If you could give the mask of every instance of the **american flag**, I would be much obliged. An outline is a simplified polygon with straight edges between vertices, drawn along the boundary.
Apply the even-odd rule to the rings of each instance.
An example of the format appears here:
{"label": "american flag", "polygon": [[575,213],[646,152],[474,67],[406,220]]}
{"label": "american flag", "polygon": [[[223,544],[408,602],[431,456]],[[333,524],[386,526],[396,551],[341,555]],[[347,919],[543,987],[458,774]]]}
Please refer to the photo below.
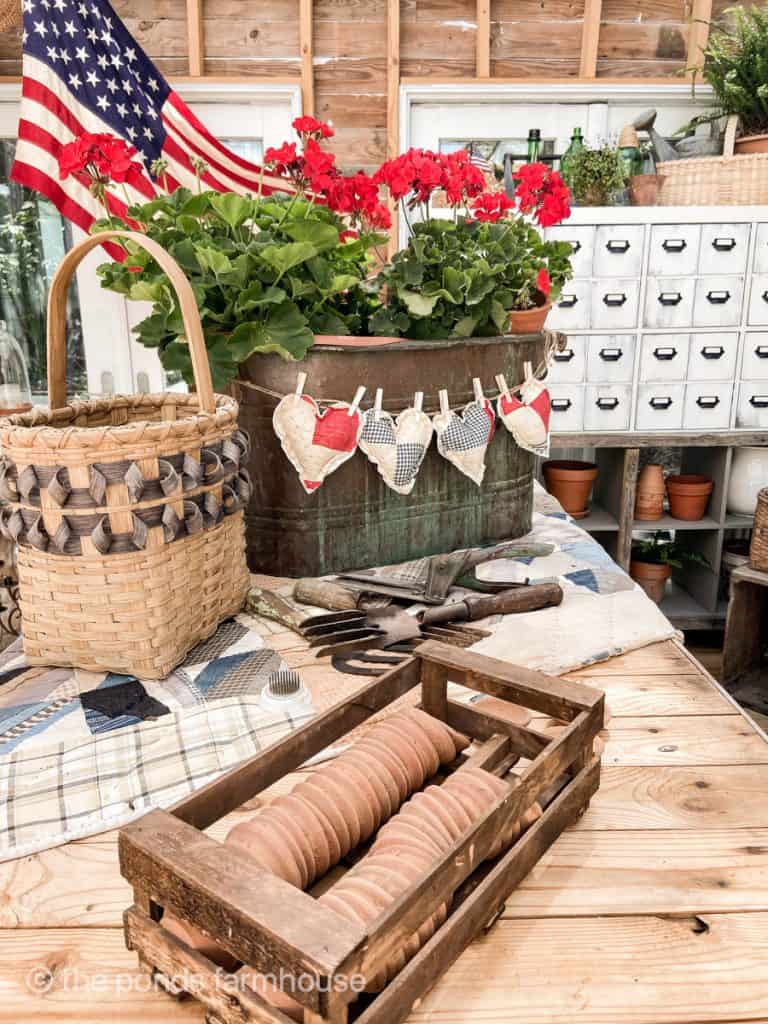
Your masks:
{"label": "american flag", "polygon": [[[292,191],[290,183],[267,172],[262,176],[260,167],[240,157],[216,140],[162,76],[125,27],[106,0],[23,0],[23,73],[21,109],[12,179],[47,196],[63,215],[85,230],[105,212],[86,187],[73,177],[59,179],[58,154],[62,146],[84,132],[110,132],[136,147],[146,172],[136,184],[126,186],[130,202],[145,202],[164,190],[149,174],[153,162],[160,158],[167,162],[166,181],[171,191],[180,185],[195,187],[196,176],[192,161],[202,159],[207,166],[200,179],[213,190],[242,192]],[[106,195],[110,210],[121,217],[126,212],[125,193],[116,187]]]}

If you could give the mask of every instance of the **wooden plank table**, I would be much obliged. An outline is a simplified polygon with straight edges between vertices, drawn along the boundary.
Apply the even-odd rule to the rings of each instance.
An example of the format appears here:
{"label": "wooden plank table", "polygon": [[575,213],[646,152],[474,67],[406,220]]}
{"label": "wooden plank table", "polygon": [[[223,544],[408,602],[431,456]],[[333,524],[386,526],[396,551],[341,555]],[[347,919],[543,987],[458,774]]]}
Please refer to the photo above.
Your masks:
{"label": "wooden plank table", "polygon": [[[508,901],[502,919],[467,950],[410,1017],[416,1024],[691,1024],[768,1021],[768,742],[698,663],[678,644],[669,640],[571,675],[605,689],[613,717],[606,731],[601,788],[586,814],[562,836]],[[131,897],[119,873],[114,832],[0,865],[0,1020],[23,1024],[40,1021],[88,1024],[110,1020],[160,1024],[203,1020],[200,1005],[173,1001],[137,969],[135,956],[124,948],[120,916]],[[329,705],[340,688],[360,685],[316,661],[296,636],[266,624],[267,642],[302,672],[319,705]],[[210,830],[222,836],[242,811]]]}

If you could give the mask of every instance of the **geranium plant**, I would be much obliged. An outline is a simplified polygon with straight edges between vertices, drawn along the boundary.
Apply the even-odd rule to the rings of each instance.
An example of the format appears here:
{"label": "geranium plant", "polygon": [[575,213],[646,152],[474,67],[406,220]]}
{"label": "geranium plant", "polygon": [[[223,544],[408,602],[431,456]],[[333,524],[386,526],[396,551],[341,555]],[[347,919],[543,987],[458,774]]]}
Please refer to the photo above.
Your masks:
{"label": "geranium plant", "polygon": [[[343,177],[336,168],[334,156],[321,148],[319,140],[331,136],[331,127],[312,118],[298,118],[294,124],[304,146],[288,143],[265,152],[265,165],[291,180],[292,193],[252,196],[179,188],[141,205],[128,205],[123,218],[110,214],[93,228],[139,229],[160,243],[177,261],[190,280],[197,299],[216,388],[223,389],[242,363],[254,352],[275,352],[288,359],[302,359],[318,334],[366,334],[370,313],[380,305],[374,291],[365,286],[371,263],[371,250],[387,239],[380,231],[389,227],[389,213],[378,197],[378,186],[364,173]],[[164,368],[178,371],[191,383],[191,364],[177,299],[164,272],[145,251],[126,241],[127,259],[103,264],[98,270],[103,286],[134,299],[153,302],[152,313],[133,329],[145,346],[157,348]],[[114,174],[114,160],[97,161],[90,146],[64,147],[60,159],[61,173],[86,176],[97,195],[104,200],[107,183],[122,180]],[[163,167],[154,168],[161,179]],[[117,173],[124,173],[122,159]],[[104,139],[99,145],[108,152]]]}
{"label": "geranium plant", "polygon": [[[485,193],[485,178],[464,150],[447,155],[421,150],[412,150],[384,164],[374,177],[399,201],[411,233],[409,242],[380,273],[379,282],[387,289],[388,301],[372,318],[372,329],[379,334],[397,334],[420,339],[499,335],[509,330],[510,311],[533,309],[555,299],[571,273],[568,243],[545,241],[538,228],[556,224],[570,214],[569,193],[559,174],[540,163],[524,165],[517,173],[514,201],[503,192]],[[443,192],[452,214],[447,219],[431,216],[430,200],[438,190]]]}

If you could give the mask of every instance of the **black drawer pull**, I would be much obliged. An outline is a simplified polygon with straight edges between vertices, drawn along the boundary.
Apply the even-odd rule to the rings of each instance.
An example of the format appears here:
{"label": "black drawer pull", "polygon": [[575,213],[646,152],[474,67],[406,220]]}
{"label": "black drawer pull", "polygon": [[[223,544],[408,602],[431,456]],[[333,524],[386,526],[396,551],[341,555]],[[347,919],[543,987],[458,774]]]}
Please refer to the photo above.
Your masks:
{"label": "black drawer pull", "polygon": [[601,359],[607,362],[616,362],[620,360],[623,355],[623,350],[620,348],[604,348],[600,350],[599,355]]}
{"label": "black drawer pull", "polygon": [[564,240],[571,246],[573,253],[577,253],[581,250],[582,246],[581,242],[578,240]]}
{"label": "black drawer pull", "polygon": [[630,247],[630,242],[627,240],[609,240],[606,244],[606,249],[613,254],[623,254],[629,251]]}
{"label": "black drawer pull", "polygon": [[762,294],[762,299],[766,302],[768,302],[768,290],[765,290]]}
{"label": "black drawer pull", "polygon": [[564,412],[571,408],[572,404],[572,400],[565,398],[567,399],[551,399],[551,409],[556,412]]}
{"label": "black drawer pull", "polygon": [[708,301],[713,304],[719,304],[721,305],[726,303],[731,299],[731,294],[729,290],[717,291],[711,290],[705,295]]}
{"label": "black drawer pull", "polygon": [[756,408],[768,408],[768,396],[751,396],[749,401],[752,406]]}
{"label": "black drawer pull", "polygon": [[555,353],[553,357],[554,361],[560,363],[568,363],[574,358],[575,352],[571,349],[564,349],[563,351]]}
{"label": "black drawer pull", "polygon": [[658,295],[658,300],[661,305],[668,306],[677,306],[682,301],[683,297],[681,293],[677,292],[663,292]]}
{"label": "black drawer pull", "polygon": [[619,399],[614,397],[602,397],[597,399],[595,404],[599,409],[607,411],[615,410],[619,404]]}
{"label": "black drawer pull", "polygon": [[768,359],[768,346],[764,345],[759,345],[754,349],[754,354],[760,359]]}
{"label": "black drawer pull", "polygon": [[666,252],[679,253],[688,247],[685,239],[665,239],[661,246]]}
{"label": "black drawer pull", "polygon": [[673,399],[667,395],[663,397],[652,397],[649,402],[650,406],[654,409],[659,410],[667,410],[673,405]]}
{"label": "black drawer pull", "polygon": [[627,302],[627,295],[624,293],[608,293],[603,296],[603,303],[609,307],[621,307]]}
{"label": "black drawer pull", "polygon": [[559,308],[574,308],[578,301],[576,294],[563,294],[558,304]]}
{"label": "black drawer pull", "polygon": [[719,252],[728,252],[733,250],[736,246],[736,240],[733,238],[721,238],[713,238],[712,245],[715,250]]}
{"label": "black drawer pull", "polygon": [[678,350],[674,347],[658,347],[653,350],[653,354],[655,358],[661,361],[671,361],[677,356]]}
{"label": "black drawer pull", "polygon": [[709,360],[716,360],[720,358],[724,355],[725,349],[721,346],[703,346],[700,351],[703,358]]}
{"label": "black drawer pull", "polygon": [[707,409],[712,409],[720,404],[720,398],[717,396],[697,396],[696,403],[700,408]]}

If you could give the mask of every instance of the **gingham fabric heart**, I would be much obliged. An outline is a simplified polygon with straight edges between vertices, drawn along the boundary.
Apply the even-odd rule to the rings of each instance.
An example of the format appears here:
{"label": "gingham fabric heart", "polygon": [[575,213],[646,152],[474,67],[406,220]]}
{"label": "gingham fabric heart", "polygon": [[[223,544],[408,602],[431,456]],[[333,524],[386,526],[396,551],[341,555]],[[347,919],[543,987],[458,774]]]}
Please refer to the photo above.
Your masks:
{"label": "gingham fabric heart", "polygon": [[373,464],[377,466],[378,471],[387,486],[401,494],[409,494],[413,489],[416,478],[431,441],[433,427],[428,415],[411,406],[399,414],[396,420],[387,412],[380,410],[378,420],[375,409],[366,410],[359,446]]}
{"label": "gingham fabric heart", "polygon": [[495,415],[491,402],[483,397],[482,401],[474,401],[467,404],[459,415],[453,411],[439,412],[432,418],[437,437],[438,449],[443,456],[477,484],[481,485],[485,471],[485,453],[495,430]]}
{"label": "gingham fabric heart", "polygon": [[550,396],[547,388],[534,378],[523,384],[520,400],[512,393],[500,394],[497,403],[497,410],[499,417],[520,447],[535,454],[545,456],[549,454],[549,429],[551,410]]}
{"label": "gingham fabric heart", "polygon": [[312,493],[321,485],[324,479],[350,458],[355,452],[362,427],[362,415],[357,408],[349,415],[350,406],[346,403],[337,403],[327,408],[321,413],[314,399],[306,395],[290,394],[282,398],[273,414],[273,426],[284,452],[297,471],[302,485],[307,493]]}

